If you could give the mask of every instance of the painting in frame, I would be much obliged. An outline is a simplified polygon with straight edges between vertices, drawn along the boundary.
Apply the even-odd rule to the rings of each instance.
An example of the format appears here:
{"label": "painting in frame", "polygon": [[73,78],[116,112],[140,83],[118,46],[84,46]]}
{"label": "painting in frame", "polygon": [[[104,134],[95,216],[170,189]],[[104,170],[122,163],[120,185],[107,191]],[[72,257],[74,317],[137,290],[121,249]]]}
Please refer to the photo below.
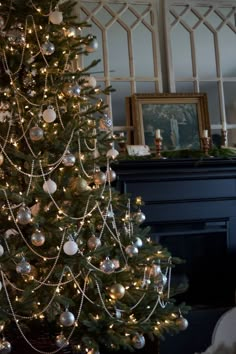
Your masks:
{"label": "painting in frame", "polygon": [[134,128],[134,143],[144,145],[155,146],[155,141],[156,131],[159,130],[162,138],[162,142],[163,150],[198,150],[202,148],[202,135],[204,130],[207,130],[210,137],[210,126],[208,110],[207,95],[204,93],[168,93],[164,94],[135,94],[131,97],[133,122]]}

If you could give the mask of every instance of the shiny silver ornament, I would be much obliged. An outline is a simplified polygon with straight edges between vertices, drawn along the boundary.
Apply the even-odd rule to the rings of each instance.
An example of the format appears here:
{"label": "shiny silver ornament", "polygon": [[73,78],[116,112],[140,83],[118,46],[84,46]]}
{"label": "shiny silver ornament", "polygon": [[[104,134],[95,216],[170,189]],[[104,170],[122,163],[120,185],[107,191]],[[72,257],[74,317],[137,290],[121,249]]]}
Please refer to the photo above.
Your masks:
{"label": "shiny silver ornament", "polygon": [[112,182],[116,180],[116,175],[115,171],[110,168],[108,168],[110,169],[106,171],[107,181]]}
{"label": "shiny silver ornament", "polygon": [[186,330],[188,326],[188,322],[187,319],[186,319],[181,315],[176,319],[176,323],[180,330]]}
{"label": "shiny silver ornament", "polygon": [[104,114],[104,117],[100,119],[99,123],[100,129],[104,130],[108,130],[112,128],[113,124],[112,119],[106,114]]}
{"label": "shiny silver ornament", "polygon": [[107,274],[110,274],[114,272],[115,270],[115,265],[109,258],[108,256],[105,260],[100,263],[100,270]]}
{"label": "shiny silver ornament", "polygon": [[57,25],[62,23],[63,19],[63,13],[61,11],[56,10],[52,11],[49,15],[49,20],[52,24],[56,24]]}
{"label": "shiny silver ornament", "polygon": [[73,324],[74,326],[75,318],[73,314],[74,313],[69,312],[68,309],[67,310],[62,313],[61,312],[60,318],[60,322],[63,326],[68,327],[72,326]]}
{"label": "shiny silver ornament", "polygon": [[76,38],[78,32],[76,28],[74,27],[69,27],[69,28],[65,30],[65,34],[67,37]]}
{"label": "shiny silver ornament", "polygon": [[53,54],[55,50],[55,48],[54,44],[48,41],[43,44],[42,45],[41,49],[43,54],[45,55],[49,55],[48,56]]}
{"label": "shiny silver ornament", "polygon": [[142,349],[145,345],[145,337],[141,334],[136,334],[132,339],[132,343],[134,348],[137,349]]}
{"label": "shiny silver ornament", "polygon": [[126,254],[130,257],[132,257],[138,254],[138,252],[139,252],[137,247],[134,245],[128,245],[125,249]]}
{"label": "shiny silver ornament", "polygon": [[65,347],[69,345],[69,343],[66,338],[63,334],[60,334],[56,336],[56,343],[57,347],[62,348],[60,347]]}
{"label": "shiny silver ornament", "polygon": [[106,174],[103,172],[99,170],[100,171],[96,171],[94,174],[93,178],[95,185],[101,185],[105,183],[106,181]]}
{"label": "shiny silver ornament", "polygon": [[2,282],[0,280],[0,292],[2,289]]}
{"label": "shiny silver ornament", "polygon": [[143,246],[143,242],[141,238],[137,237],[136,238],[136,239],[134,243],[134,244],[137,248],[141,248]]}
{"label": "shiny silver ornament", "polygon": [[161,272],[157,274],[154,279],[154,283],[156,288],[158,292],[162,292],[163,290],[163,289],[167,283],[167,279],[166,275]]}
{"label": "shiny silver ornament", "polygon": [[0,154],[0,166],[3,164],[4,160],[4,156],[1,152]]}
{"label": "shiny silver ornament", "polygon": [[25,260],[25,258],[21,258],[23,259],[17,264],[16,269],[17,273],[24,274],[29,274],[31,271],[31,267],[30,263]]}
{"label": "shiny silver ornament", "polygon": [[4,253],[4,249],[2,245],[0,243],[0,258]]}
{"label": "shiny silver ornament", "polygon": [[4,321],[0,321],[0,333],[4,330],[5,326],[5,322]]}
{"label": "shiny silver ornament", "polygon": [[145,214],[140,211],[142,210],[137,211],[139,212],[134,213],[133,218],[134,222],[138,224],[140,224],[144,222],[146,218]]}
{"label": "shiny silver ornament", "polygon": [[89,41],[90,41],[86,46],[86,51],[90,53],[91,53],[95,52],[98,48],[98,43],[97,39],[93,36],[89,36]]}
{"label": "shiny silver ornament", "polygon": [[76,161],[76,157],[71,153],[68,150],[64,156],[62,160],[63,165],[66,167],[70,167],[74,165]]}
{"label": "shiny silver ornament", "polygon": [[150,275],[154,277],[158,277],[161,272],[162,274],[161,269],[161,268],[159,264],[153,264],[151,268]]}
{"label": "shiny silver ornament", "polygon": [[57,185],[54,181],[49,178],[48,180],[44,182],[43,186],[43,190],[47,193],[51,194],[55,193],[57,189]]}
{"label": "shiny silver ornament", "polygon": [[85,353],[90,354],[100,354],[100,352],[98,350],[94,349],[90,349]]}
{"label": "shiny silver ornament", "polygon": [[31,222],[31,213],[30,209],[26,206],[22,205],[17,212],[17,222],[20,224],[25,225]]}
{"label": "shiny silver ornament", "polygon": [[41,231],[37,229],[31,236],[31,241],[33,245],[38,247],[43,245],[45,242],[45,236]]}
{"label": "shiny silver ornament", "polygon": [[1,342],[0,340],[0,354],[7,354],[11,352],[11,344],[10,342],[5,340],[4,338]]}
{"label": "shiny silver ornament", "polygon": [[70,87],[70,95],[75,96],[73,97],[77,97],[80,96],[81,90],[80,86],[77,84],[75,85]]}
{"label": "shiny silver ornament", "polygon": [[123,297],[125,294],[125,289],[123,285],[121,284],[115,283],[117,284],[112,285],[110,288],[109,294],[111,298],[115,300],[123,298]]}
{"label": "shiny silver ornament", "polygon": [[44,133],[43,129],[39,128],[41,127],[36,126],[31,128],[29,133],[30,135],[30,139],[33,141],[41,141],[39,140],[43,139]]}
{"label": "shiny silver ornament", "polygon": [[100,238],[99,238],[94,235],[90,237],[87,242],[88,248],[91,250],[93,250],[101,246],[101,242]]}

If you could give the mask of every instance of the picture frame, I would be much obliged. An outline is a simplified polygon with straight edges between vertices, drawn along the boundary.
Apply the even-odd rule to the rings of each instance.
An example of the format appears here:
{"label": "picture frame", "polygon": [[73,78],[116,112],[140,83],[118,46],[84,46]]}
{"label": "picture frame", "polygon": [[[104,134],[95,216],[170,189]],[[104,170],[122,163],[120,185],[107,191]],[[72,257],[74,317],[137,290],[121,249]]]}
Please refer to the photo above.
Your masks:
{"label": "picture frame", "polygon": [[144,94],[139,94],[131,95],[132,116],[134,128],[134,144],[154,146],[156,135],[160,135],[162,139],[162,144],[163,150],[200,150],[202,147],[202,140],[203,132],[210,137],[210,125],[207,98],[207,93],[176,93],[154,94]]}

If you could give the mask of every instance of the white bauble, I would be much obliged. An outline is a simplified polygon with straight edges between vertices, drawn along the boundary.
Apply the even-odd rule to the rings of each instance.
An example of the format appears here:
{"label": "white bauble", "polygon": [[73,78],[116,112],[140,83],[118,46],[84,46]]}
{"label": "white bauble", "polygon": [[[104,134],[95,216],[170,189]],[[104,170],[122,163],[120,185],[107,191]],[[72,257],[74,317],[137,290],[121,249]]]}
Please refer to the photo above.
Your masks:
{"label": "white bauble", "polygon": [[55,121],[56,117],[56,113],[54,109],[49,107],[43,111],[43,118],[45,122],[50,123],[54,121]]}
{"label": "white bauble", "polygon": [[97,84],[97,82],[95,78],[96,77],[91,76],[88,76],[84,77],[84,78],[86,82],[82,85],[85,87],[90,87],[95,88]]}
{"label": "white bauble", "polygon": [[76,254],[78,250],[78,246],[76,242],[72,240],[67,241],[64,245],[63,248],[63,249],[65,253],[65,254],[70,255],[74,255]]}
{"label": "white bauble", "polygon": [[2,288],[2,282],[0,280],[0,292]]}
{"label": "white bauble", "polygon": [[106,156],[109,158],[115,159],[119,154],[119,153],[116,149],[112,148],[109,150],[108,149]]}
{"label": "white bauble", "polygon": [[57,10],[53,11],[49,14],[49,19],[52,24],[61,24],[63,20],[63,16],[62,12],[61,12]]}
{"label": "white bauble", "polygon": [[2,245],[0,245],[0,255],[1,257],[4,253],[4,249]]}
{"label": "white bauble", "polygon": [[57,188],[57,184],[52,180],[49,178],[48,180],[44,182],[43,186],[43,190],[47,193],[52,194],[55,192],[56,192]]}

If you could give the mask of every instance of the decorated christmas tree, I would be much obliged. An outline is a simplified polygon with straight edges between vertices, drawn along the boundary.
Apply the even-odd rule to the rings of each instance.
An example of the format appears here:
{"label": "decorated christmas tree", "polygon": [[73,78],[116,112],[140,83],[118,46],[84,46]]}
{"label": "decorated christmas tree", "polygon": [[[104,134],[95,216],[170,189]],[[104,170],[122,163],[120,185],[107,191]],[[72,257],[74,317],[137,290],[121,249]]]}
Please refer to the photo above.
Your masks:
{"label": "decorated christmas tree", "polygon": [[[147,228],[141,227],[145,217],[142,211],[142,199],[138,197],[131,200],[114,189],[116,176],[113,165],[119,158],[108,107],[103,97],[112,93],[111,87],[100,87],[90,72],[98,61],[94,61],[87,67],[83,67],[83,57],[95,51],[99,44],[92,34],[83,35],[83,29],[88,30],[88,24],[79,22],[74,13],[75,2],[69,1],[60,2],[53,0],[4,0],[0,5],[0,81],[0,187],[1,203],[0,226],[0,353],[9,353],[14,347],[14,340],[21,337],[28,347],[27,352],[54,353],[70,348],[79,352],[96,353],[102,350],[137,349],[144,347],[147,336],[163,337],[166,332],[175,332],[187,326],[184,309],[174,301],[175,294],[184,289],[173,289],[171,285],[171,269],[179,260],[171,257],[167,250],[152,241]],[[40,347],[41,327],[48,339],[47,349]]]}

